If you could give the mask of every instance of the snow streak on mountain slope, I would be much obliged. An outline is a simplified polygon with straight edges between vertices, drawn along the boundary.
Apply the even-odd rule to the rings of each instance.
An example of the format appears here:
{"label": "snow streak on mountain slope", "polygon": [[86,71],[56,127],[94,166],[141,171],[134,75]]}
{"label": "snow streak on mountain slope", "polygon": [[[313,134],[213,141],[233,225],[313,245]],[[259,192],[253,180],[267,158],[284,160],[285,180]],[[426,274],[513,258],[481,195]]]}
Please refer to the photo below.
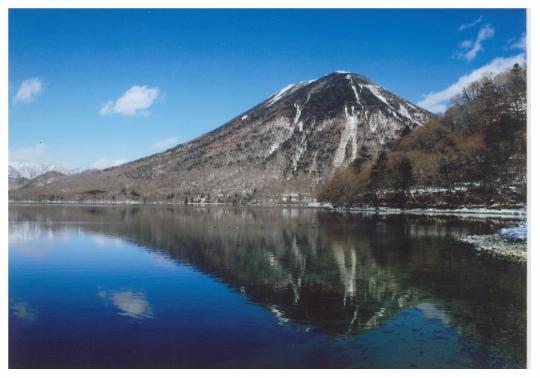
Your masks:
{"label": "snow streak on mountain slope", "polygon": [[[181,200],[202,197],[212,200],[226,200],[242,198],[281,200],[283,193],[300,193],[305,197],[311,197],[319,184],[339,168],[357,161],[372,159],[382,150],[390,147],[406,128],[412,129],[420,125],[431,116],[429,112],[397,96],[362,76],[346,72],[335,72],[316,80],[305,81],[288,85],[264,101],[218,128],[187,143],[181,144],[164,152],[90,175],[64,178],[40,190],[61,191],[65,197],[80,199],[101,199],[122,198],[156,200],[175,198]],[[34,196],[38,193],[20,192],[20,196]],[[89,197],[86,193],[100,193]]]}

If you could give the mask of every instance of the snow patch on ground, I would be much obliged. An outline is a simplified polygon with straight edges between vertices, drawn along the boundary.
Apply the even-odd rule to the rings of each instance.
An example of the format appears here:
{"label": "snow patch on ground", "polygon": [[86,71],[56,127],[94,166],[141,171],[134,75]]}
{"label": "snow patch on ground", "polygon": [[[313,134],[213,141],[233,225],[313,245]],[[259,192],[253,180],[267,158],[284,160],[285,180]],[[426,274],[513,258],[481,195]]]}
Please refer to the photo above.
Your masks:
{"label": "snow patch on ground", "polygon": [[346,75],[347,78],[350,82],[351,87],[354,93],[357,104],[360,104],[360,101],[359,96],[357,90],[355,86],[355,84],[351,76],[352,75]]}
{"label": "snow patch on ground", "polygon": [[395,109],[388,101],[384,94],[380,91],[380,87],[373,85],[366,85],[370,92],[382,102],[387,105],[389,109],[392,114],[396,119],[400,120],[398,114],[402,117],[407,119],[416,124],[423,123],[426,117],[421,113],[419,112],[414,112],[414,114],[411,114],[408,106],[404,105],[399,100],[399,109]]}
{"label": "snow patch on ground", "polygon": [[372,114],[368,121],[369,130],[374,134],[377,130],[379,126],[384,126],[386,122],[386,120],[383,114],[379,111],[376,111],[378,112]]}
{"label": "snow patch on ground", "polygon": [[[484,208],[456,208],[452,209],[448,208],[416,208],[408,209],[384,207],[376,207],[364,206],[362,207],[355,207],[347,208],[346,211],[355,212],[394,214],[418,214],[435,216],[444,215],[448,215],[464,217],[486,218],[526,219],[526,209],[524,208],[506,209]],[[337,211],[345,210],[337,208]]]}
{"label": "snow patch on ground", "polygon": [[247,119],[248,117],[248,115],[244,115],[244,117],[243,115],[241,119],[242,121]]}
{"label": "snow patch on ground", "polygon": [[333,126],[334,122],[333,120],[324,120],[323,122],[316,127],[316,131],[319,132],[321,132],[327,128],[327,127],[332,126]]}
{"label": "snow patch on ground", "polygon": [[298,147],[295,152],[292,163],[293,172],[296,172],[298,164],[299,161],[306,150],[307,148],[307,143],[306,134],[302,134],[301,140]]}
{"label": "snow patch on ground", "polygon": [[510,228],[505,228],[501,229],[498,233],[502,236],[503,236],[511,240],[517,240],[522,241],[527,240],[527,228],[526,224],[520,224],[519,226]]}
{"label": "snow patch on ground", "polygon": [[267,104],[266,107],[268,107],[270,106],[280,99],[288,92],[296,86],[296,84],[290,84],[283,88],[275,94],[269,99]]}
{"label": "snow patch on ground", "polygon": [[271,146],[267,155],[269,156],[270,155],[280,147],[281,143],[279,141],[275,141],[277,142],[274,142]]}
{"label": "snow patch on ground", "polygon": [[387,99],[382,95],[382,94],[376,86],[372,85],[367,85],[368,88],[374,96],[387,105],[391,108],[393,107],[388,103]]}
{"label": "snow patch on ground", "polygon": [[357,143],[356,138],[357,136],[358,118],[354,111],[354,106],[351,106],[350,112],[345,104],[345,112],[346,122],[344,130],[342,132],[339,144],[334,159],[333,164],[336,168],[342,165],[345,158],[346,148],[350,140],[351,142],[351,160],[355,158],[357,154]]}
{"label": "snow patch on ground", "polygon": [[294,84],[290,84],[283,88],[271,97],[269,98],[267,102],[266,107],[268,107],[272,105],[287,95],[294,93],[294,92],[303,87],[315,81],[316,80],[307,80]]}
{"label": "snow patch on ground", "polygon": [[471,245],[477,253],[480,253],[490,255],[494,257],[512,260],[518,262],[527,262],[527,244],[525,240],[511,240],[499,234],[489,234],[487,235],[470,235],[457,239],[460,241]]}
{"label": "snow patch on ground", "polygon": [[293,124],[295,125],[297,124],[299,119],[301,115],[302,109],[299,105],[295,103],[294,106],[296,110],[296,112]]}
{"label": "snow patch on ground", "polygon": [[267,153],[267,157],[271,155],[275,151],[287,140],[293,135],[295,127],[290,124],[290,119],[284,118],[280,118],[275,122],[271,124],[267,124],[269,131],[272,130],[271,133],[275,136],[274,141],[270,147],[269,151]]}
{"label": "snow patch on ground", "polygon": [[409,112],[408,109],[401,104],[400,103],[399,109],[399,113],[403,116],[409,119],[412,119],[412,117]]}
{"label": "snow patch on ground", "polygon": [[304,104],[304,106],[308,104],[307,103],[310,101],[311,96],[313,92],[313,90],[311,90],[308,94],[307,98]]}

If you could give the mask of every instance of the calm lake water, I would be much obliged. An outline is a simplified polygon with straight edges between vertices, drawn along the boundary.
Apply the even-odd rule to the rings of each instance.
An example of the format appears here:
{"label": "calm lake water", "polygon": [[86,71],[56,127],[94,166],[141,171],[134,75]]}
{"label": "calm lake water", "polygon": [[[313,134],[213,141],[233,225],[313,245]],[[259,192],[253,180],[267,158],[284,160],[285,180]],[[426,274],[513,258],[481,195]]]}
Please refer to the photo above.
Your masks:
{"label": "calm lake water", "polygon": [[481,368],[526,367],[526,266],[474,254],[469,247],[453,242],[453,236],[471,233],[489,233],[514,221],[488,220],[464,220],[453,217],[389,216],[332,213],[327,211],[302,209],[160,206],[76,206],[11,204],[9,210],[9,360],[11,368],[49,367],[100,368],[112,367],[141,368],[217,367],[294,368],[332,367],[337,368]]}

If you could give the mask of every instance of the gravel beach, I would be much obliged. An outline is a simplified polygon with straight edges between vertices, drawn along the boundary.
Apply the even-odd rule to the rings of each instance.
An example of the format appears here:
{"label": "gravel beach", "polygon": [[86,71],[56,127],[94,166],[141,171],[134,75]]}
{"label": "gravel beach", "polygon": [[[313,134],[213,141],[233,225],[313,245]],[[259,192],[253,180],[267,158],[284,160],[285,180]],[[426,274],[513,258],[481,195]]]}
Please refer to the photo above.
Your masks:
{"label": "gravel beach", "polygon": [[496,234],[480,235],[469,235],[458,239],[458,240],[472,245],[478,252],[492,255],[496,257],[503,258],[518,262],[527,262],[527,231],[526,224],[522,224],[517,227],[502,229]]}

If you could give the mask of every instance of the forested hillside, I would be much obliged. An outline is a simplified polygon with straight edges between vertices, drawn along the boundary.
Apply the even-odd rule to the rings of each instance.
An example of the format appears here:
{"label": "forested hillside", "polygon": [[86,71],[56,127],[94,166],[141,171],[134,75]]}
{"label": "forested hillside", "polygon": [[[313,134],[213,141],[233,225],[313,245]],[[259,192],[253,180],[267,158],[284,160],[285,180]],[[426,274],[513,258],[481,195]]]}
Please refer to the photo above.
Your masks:
{"label": "forested hillside", "polygon": [[465,88],[442,116],[432,118],[412,131],[407,128],[402,131],[403,135],[388,151],[382,151],[375,160],[358,160],[350,166],[337,170],[333,177],[320,186],[318,196],[319,201],[329,202],[336,206],[363,206],[434,207],[452,207],[472,205],[501,206],[514,206],[526,202],[526,185],[527,149],[526,136],[527,122],[526,99],[526,67],[516,65],[510,70],[495,76],[487,76]]}

